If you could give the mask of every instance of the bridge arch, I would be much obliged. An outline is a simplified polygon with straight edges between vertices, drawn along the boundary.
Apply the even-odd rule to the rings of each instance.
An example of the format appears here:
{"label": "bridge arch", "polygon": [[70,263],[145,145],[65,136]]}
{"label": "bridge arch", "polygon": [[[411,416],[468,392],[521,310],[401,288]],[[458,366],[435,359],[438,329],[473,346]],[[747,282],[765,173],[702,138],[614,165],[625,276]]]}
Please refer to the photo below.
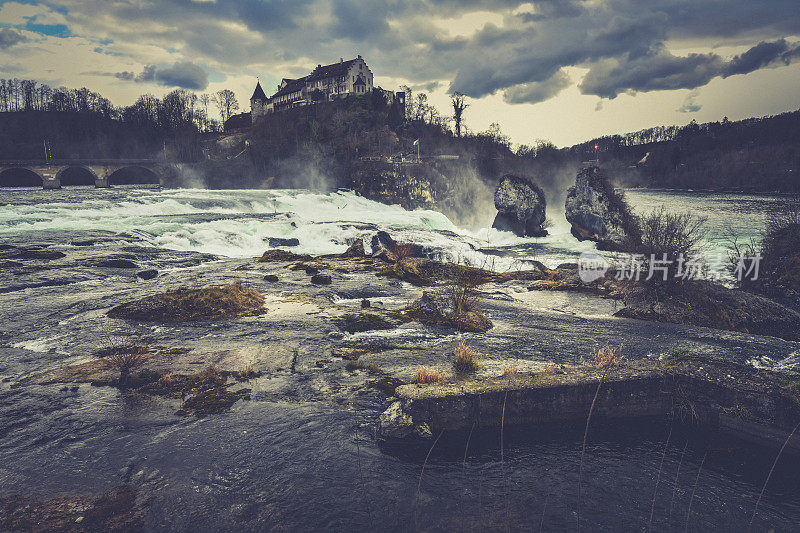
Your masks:
{"label": "bridge arch", "polygon": [[140,165],[131,165],[122,167],[108,175],[110,185],[145,184],[160,184],[160,179],[157,173],[151,169]]}
{"label": "bridge arch", "polygon": [[97,182],[98,176],[90,167],[81,165],[70,165],[62,168],[57,172],[55,178],[60,181],[61,186],[84,185],[90,185],[94,186]]}
{"label": "bridge arch", "polygon": [[42,176],[30,169],[23,167],[11,167],[0,169],[0,187],[41,187],[43,182]]}

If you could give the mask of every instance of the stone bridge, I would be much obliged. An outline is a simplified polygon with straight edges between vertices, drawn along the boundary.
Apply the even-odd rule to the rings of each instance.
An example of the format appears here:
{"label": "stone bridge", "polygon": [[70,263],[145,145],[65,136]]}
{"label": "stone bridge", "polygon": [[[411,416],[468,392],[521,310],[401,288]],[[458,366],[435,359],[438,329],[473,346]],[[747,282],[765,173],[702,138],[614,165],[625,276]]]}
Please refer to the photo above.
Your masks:
{"label": "stone bridge", "polygon": [[0,187],[3,183],[2,174],[7,171],[14,169],[26,171],[35,175],[39,178],[44,189],[61,189],[62,174],[71,169],[81,169],[91,174],[94,179],[94,185],[99,188],[110,187],[112,174],[122,169],[142,169],[153,174],[161,184],[169,168],[168,164],[162,161],[147,159],[75,159],[73,160],[51,160],[46,162],[41,160],[0,160]]}

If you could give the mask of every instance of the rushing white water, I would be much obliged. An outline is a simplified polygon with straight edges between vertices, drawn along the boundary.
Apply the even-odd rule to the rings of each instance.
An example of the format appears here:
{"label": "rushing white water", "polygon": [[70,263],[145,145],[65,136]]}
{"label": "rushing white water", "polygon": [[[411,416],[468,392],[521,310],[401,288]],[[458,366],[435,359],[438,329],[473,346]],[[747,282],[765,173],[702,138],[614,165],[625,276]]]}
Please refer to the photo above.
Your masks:
{"label": "rushing white water", "polygon": [[[378,228],[387,231],[398,240],[422,244],[446,259],[491,268],[500,271],[522,267],[526,260],[539,260],[550,266],[574,260],[580,252],[593,250],[593,243],[577,241],[570,233],[561,206],[552,206],[547,210],[552,223],[547,238],[522,238],[490,228],[492,220],[486,220],[483,228],[459,228],[440,213],[427,210],[407,211],[398,206],[388,206],[362,198],[350,192],[318,193],[300,190],[222,190],[135,188],[96,189],[85,187],[73,187],[55,191],[28,189],[5,189],[0,192],[0,236],[12,240],[49,230],[102,230],[135,236],[154,246],[183,251],[196,251],[230,257],[259,256],[268,246],[268,238],[297,239],[300,245],[290,248],[297,252],[317,254],[341,252],[358,237],[372,235]],[[626,195],[639,214],[663,205],[673,211],[690,211],[707,217],[709,233],[705,243],[705,253],[710,262],[719,261],[727,246],[726,235],[730,227],[743,240],[759,236],[765,213],[779,209],[788,199],[775,196],[634,190]]]}

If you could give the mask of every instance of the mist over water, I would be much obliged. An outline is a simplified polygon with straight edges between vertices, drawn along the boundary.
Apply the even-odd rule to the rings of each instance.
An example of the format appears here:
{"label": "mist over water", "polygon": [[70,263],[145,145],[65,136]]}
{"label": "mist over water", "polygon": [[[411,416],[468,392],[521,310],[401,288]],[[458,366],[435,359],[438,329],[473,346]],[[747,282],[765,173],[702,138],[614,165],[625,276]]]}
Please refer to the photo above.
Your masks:
{"label": "mist over water", "polygon": [[[357,238],[370,235],[379,229],[390,232],[396,239],[424,244],[439,258],[492,268],[499,271],[524,267],[526,260],[539,260],[552,268],[563,262],[574,261],[581,252],[593,250],[593,243],[577,241],[571,234],[564,213],[562,196],[548,200],[549,236],[542,238],[520,238],[510,233],[491,229],[494,213],[493,206],[474,214],[471,229],[457,226],[443,214],[428,210],[407,211],[398,206],[389,206],[368,200],[346,191],[323,193],[300,190],[229,190],[134,188],[95,189],[88,187],[74,187],[55,191],[32,189],[7,189],[0,191],[0,237],[26,237],[36,232],[52,230],[102,230],[133,235],[154,246],[175,250],[204,252],[226,257],[259,256],[268,246],[269,238],[298,239],[299,245],[291,249],[301,253],[321,254],[342,252]],[[781,211],[791,200],[785,196],[641,190],[630,190],[625,194],[637,213],[642,214],[664,205],[671,211],[682,212],[689,211],[706,217],[707,238],[702,250],[708,264],[719,264],[727,251],[729,229],[733,230],[742,241],[760,237],[767,212]]]}
{"label": "mist over water", "polygon": [[[111,189],[73,187],[55,191],[32,189],[5,189],[0,192],[0,237],[25,239],[39,232],[53,230],[103,230],[139,238],[156,247],[184,251],[195,251],[227,257],[256,257],[269,247],[269,238],[298,239],[299,245],[291,248],[298,253],[322,254],[342,252],[359,237],[369,237],[378,229],[387,231],[398,240],[416,242],[427,247],[437,258],[485,267],[500,271],[524,267],[526,261],[537,260],[552,268],[563,262],[575,261],[580,252],[593,250],[593,243],[577,241],[570,233],[563,209],[563,194],[548,199],[549,236],[542,238],[523,238],[491,228],[494,214],[493,205],[475,212],[470,228],[459,227],[443,214],[428,210],[407,211],[398,206],[387,206],[344,191],[327,193],[304,190],[232,190],[172,189],[120,187]],[[726,252],[729,227],[742,239],[759,238],[766,213],[781,210],[789,201],[788,197],[762,195],[630,190],[625,194],[637,213],[642,214],[664,205],[671,211],[682,212],[689,211],[707,217],[708,233],[703,251],[708,263],[718,263]]]}

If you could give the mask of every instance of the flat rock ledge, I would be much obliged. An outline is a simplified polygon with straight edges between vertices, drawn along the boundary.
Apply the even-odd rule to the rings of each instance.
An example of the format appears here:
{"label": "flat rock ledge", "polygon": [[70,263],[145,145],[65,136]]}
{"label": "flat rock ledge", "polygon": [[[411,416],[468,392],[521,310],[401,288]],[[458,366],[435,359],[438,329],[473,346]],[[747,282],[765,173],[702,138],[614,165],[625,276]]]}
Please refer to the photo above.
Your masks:
{"label": "flat rock ledge", "polygon": [[733,431],[743,438],[760,442],[782,442],[800,418],[800,377],[788,375],[704,357],[692,357],[691,360],[651,359],[622,362],[606,369],[589,365],[563,367],[532,374],[521,373],[478,381],[453,382],[436,385],[409,384],[398,387],[388,408],[380,415],[377,436],[385,440],[416,438],[428,439],[442,431],[456,431],[472,428],[499,428],[503,411],[505,426],[533,425],[558,421],[584,423],[602,379],[592,417],[601,419],[675,416],[683,420]]}

